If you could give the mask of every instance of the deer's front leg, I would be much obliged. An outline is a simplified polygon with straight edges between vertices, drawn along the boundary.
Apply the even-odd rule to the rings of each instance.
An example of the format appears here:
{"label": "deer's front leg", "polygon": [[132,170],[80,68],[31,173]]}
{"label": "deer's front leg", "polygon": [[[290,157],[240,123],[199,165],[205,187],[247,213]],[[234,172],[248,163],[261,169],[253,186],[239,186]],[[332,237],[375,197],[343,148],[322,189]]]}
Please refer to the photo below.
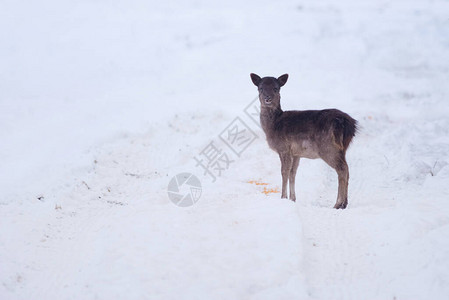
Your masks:
{"label": "deer's front leg", "polygon": [[290,154],[291,153],[279,153],[280,158],[281,162],[282,185],[282,193],[281,198],[287,198],[287,185],[291,169],[292,168],[293,158]]}
{"label": "deer's front leg", "polygon": [[294,156],[292,160],[292,164],[289,176],[289,183],[290,197],[289,195],[290,200],[295,201],[296,201],[295,188],[295,180],[297,169],[299,164],[300,158],[299,156]]}

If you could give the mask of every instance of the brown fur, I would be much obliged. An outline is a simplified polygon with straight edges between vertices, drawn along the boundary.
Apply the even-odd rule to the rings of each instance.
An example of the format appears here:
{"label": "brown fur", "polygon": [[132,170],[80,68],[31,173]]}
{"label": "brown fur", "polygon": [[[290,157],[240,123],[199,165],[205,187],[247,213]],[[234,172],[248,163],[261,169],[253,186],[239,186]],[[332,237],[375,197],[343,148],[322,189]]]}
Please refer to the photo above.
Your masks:
{"label": "brown fur", "polygon": [[339,181],[337,201],[334,208],[346,208],[348,203],[347,196],[349,173],[345,155],[350,144],[357,131],[357,121],[342,111],[335,109],[296,111],[282,111],[280,104],[280,89],[287,81],[289,75],[285,74],[278,78],[270,77],[260,78],[257,74],[250,74],[253,83],[258,87],[261,107],[260,121],[270,147],[279,154],[281,162],[282,186],[282,198],[287,198],[287,180],[289,183],[291,200],[295,201],[295,178],[298,165],[301,157],[313,159],[320,158],[337,171]]}

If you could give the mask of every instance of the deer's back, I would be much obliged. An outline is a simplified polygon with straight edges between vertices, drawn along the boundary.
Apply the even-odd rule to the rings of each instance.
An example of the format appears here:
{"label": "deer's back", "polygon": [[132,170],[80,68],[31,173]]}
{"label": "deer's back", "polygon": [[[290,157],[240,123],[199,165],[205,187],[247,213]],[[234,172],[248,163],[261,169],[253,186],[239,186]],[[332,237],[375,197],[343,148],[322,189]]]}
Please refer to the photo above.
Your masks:
{"label": "deer's back", "polygon": [[278,152],[291,151],[296,155],[309,158],[316,158],[320,157],[320,152],[323,144],[328,145],[335,141],[335,137],[341,134],[340,130],[336,124],[353,124],[355,131],[355,120],[345,113],[335,109],[326,109],[324,110],[288,111],[283,112],[275,121],[271,129],[267,130],[267,140],[271,148]]}

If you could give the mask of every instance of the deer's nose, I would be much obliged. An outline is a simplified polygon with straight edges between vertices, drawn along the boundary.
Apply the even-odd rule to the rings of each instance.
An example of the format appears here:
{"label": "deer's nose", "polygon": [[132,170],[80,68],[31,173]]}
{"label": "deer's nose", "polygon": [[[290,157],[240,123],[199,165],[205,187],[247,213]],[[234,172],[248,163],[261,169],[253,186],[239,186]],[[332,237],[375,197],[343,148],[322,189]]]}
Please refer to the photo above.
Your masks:
{"label": "deer's nose", "polygon": [[265,96],[264,99],[266,104],[268,104],[272,102],[272,97],[270,96]]}

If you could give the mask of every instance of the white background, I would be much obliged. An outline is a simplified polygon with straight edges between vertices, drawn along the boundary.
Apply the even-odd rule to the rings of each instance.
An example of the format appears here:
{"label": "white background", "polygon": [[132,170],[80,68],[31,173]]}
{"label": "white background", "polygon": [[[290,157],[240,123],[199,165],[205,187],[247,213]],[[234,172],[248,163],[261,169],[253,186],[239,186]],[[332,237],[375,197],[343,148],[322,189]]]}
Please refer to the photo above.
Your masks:
{"label": "white background", "polygon": [[[449,299],[449,116],[449,1],[397,1],[218,1],[4,1],[0,3],[0,299],[423,299]],[[281,92],[283,110],[339,108],[358,120],[361,128],[346,156],[350,167],[349,206],[345,211],[332,210],[337,191],[336,173],[321,161],[302,159],[297,176],[297,204],[280,198],[280,193],[263,194],[263,188],[277,189],[281,182],[278,155],[268,148],[263,132],[243,114],[243,109],[258,95],[248,76],[251,71],[263,76],[291,75]],[[259,137],[213,183],[193,161],[210,141],[219,141],[218,136],[237,115],[246,121]],[[203,184],[201,200],[188,209],[175,207],[168,199],[166,188],[171,177],[182,172],[194,172]],[[247,183],[253,180],[269,184],[265,186]]]}

